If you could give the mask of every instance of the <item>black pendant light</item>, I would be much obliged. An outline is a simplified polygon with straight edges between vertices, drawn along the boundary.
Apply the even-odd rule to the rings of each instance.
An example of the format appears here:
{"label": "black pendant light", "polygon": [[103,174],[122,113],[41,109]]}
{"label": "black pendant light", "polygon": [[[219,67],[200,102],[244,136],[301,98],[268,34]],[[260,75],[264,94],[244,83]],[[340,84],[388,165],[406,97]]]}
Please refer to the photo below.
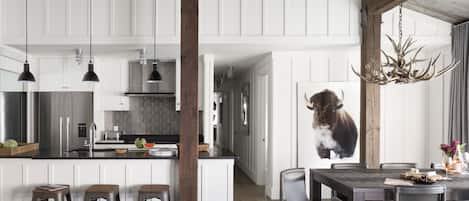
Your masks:
{"label": "black pendant light", "polygon": [[89,54],[90,58],[89,59],[88,70],[83,77],[82,81],[87,82],[99,82],[99,79],[97,75],[94,71],[94,65],[92,57],[92,0],[90,0],[89,5],[89,32],[90,35],[89,40],[90,38],[89,47]]}
{"label": "black pendant light", "polygon": [[35,82],[35,78],[33,74],[30,71],[30,65],[28,61],[28,0],[24,0],[26,1],[26,8],[25,13],[26,17],[25,22],[26,22],[25,31],[26,36],[25,37],[25,50],[26,58],[25,60],[23,72],[19,75],[18,80],[18,81],[27,82]]}
{"label": "black pendant light", "polygon": [[153,33],[154,35],[154,45],[153,43],[154,49],[154,60],[152,64],[153,65],[152,68],[153,68],[152,72],[149,77],[147,81],[149,83],[160,83],[162,82],[162,78],[161,75],[158,71],[158,64],[157,55],[156,50],[157,52],[156,45],[156,38],[157,34],[156,25],[156,0],[154,0],[154,10],[153,14],[154,14],[153,18],[155,21],[155,23],[153,23],[154,27]]}
{"label": "black pendant light", "polygon": [[149,83],[158,83],[162,82],[162,78],[160,73],[159,73],[157,69],[158,61],[159,60],[155,60],[152,64],[153,65],[153,69],[147,81]]}

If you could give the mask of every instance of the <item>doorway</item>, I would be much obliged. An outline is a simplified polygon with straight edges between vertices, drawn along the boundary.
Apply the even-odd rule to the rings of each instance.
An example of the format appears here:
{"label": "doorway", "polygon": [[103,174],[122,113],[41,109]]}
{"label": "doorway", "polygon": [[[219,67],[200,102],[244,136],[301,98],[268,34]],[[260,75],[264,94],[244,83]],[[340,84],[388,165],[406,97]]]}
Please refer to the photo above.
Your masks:
{"label": "doorway", "polygon": [[218,119],[220,123],[217,126],[220,140],[216,145],[233,152],[240,158],[235,162],[234,181],[234,201],[270,201],[269,197],[272,187],[273,179],[278,179],[272,177],[271,165],[269,145],[269,129],[270,91],[270,75],[267,67],[263,69],[256,69],[251,73],[243,74],[225,79],[222,84],[218,85],[217,92],[217,97],[221,97],[218,102],[219,115]]}

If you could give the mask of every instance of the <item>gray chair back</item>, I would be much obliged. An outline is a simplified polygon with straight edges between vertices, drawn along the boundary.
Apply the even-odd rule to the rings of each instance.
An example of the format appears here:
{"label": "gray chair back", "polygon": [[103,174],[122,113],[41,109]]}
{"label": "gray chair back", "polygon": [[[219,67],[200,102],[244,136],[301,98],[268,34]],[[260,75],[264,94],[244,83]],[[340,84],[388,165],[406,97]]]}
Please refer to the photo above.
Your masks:
{"label": "gray chair back", "polygon": [[332,164],[331,165],[331,169],[360,169],[367,168],[367,166],[365,165],[363,165],[359,163],[334,163]]}
{"label": "gray chair back", "polygon": [[433,169],[441,170],[445,169],[445,168],[444,164],[440,163],[431,163],[431,164],[430,168]]}
{"label": "gray chair back", "polygon": [[416,168],[416,163],[382,163],[381,165],[380,163],[380,168],[383,169],[407,169]]}
{"label": "gray chair back", "polygon": [[395,189],[395,201],[446,201],[446,186],[440,185],[417,185],[415,186],[396,186]]}
{"label": "gray chair back", "polygon": [[281,201],[308,201],[308,200],[305,188],[305,172],[304,168],[296,168],[292,169],[289,169],[285,170],[280,173],[281,177],[280,187],[281,187],[280,195]]}

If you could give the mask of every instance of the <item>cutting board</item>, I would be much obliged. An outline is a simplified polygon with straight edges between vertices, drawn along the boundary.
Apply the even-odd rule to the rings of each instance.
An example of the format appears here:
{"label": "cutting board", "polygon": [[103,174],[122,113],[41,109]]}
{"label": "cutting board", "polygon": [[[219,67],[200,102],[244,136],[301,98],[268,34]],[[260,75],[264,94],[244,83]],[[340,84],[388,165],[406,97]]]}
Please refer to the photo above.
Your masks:
{"label": "cutting board", "polygon": [[20,144],[18,147],[14,148],[0,148],[0,156],[13,156],[29,152],[31,152],[35,151],[39,149],[39,144],[37,143],[33,143],[31,144]]}

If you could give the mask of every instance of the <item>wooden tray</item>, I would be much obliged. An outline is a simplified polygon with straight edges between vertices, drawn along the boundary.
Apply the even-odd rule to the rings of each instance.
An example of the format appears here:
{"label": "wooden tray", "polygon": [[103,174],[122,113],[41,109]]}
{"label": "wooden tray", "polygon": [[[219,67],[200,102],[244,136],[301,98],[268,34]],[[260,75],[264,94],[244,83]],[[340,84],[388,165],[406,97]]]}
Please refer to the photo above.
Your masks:
{"label": "wooden tray", "polygon": [[209,150],[209,145],[207,144],[199,144],[198,147],[198,151],[201,152],[208,152]]}
{"label": "wooden tray", "polygon": [[[199,144],[198,147],[198,151],[201,152],[208,152],[209,150],[209,145],[204,143],[203,144]],[[180,149],[180,145],[179,143],[177,144],[178,150]]]}
{"label": "wooden tray", "polygon": [[0,148],[0,156],[13,156],[29,152],[31,152],[35,151],[39,149],[39,144],[37,143],[33,143],[31,144],[20,144],[18,147],[14,148]]}

